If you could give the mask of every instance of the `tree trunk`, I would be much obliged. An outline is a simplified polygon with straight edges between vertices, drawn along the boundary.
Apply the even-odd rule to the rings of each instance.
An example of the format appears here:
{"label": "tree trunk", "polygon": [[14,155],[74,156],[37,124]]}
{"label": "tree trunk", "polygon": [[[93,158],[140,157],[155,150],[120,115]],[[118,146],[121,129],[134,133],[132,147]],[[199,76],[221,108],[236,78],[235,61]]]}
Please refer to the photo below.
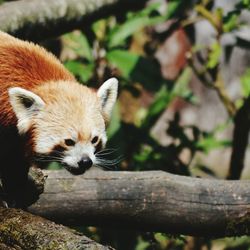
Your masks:
{"label": "tree trunk", "polygon": [[20,0],[18,1],[10,2],[0,5],[0,30],[4,31],[18,37],[29,40],[36,41],[42,41],[48,38],[55,37],[78,28],[81,29],[89,27],[92,22],[101,18],[106,17],[112,14],[121,13],[125,14],[127,10],[140,8],[145,4],[146,0],[135,1],[133,0],[60,0],[44,0],[40,1],[34,0]]}
{"label": "tree trunk", "polygon": [[82,176],[73,176],[65,171],[47,171],[48,177],[45,186],[45,191],[37,202],[30,207],[29,211],[57,222],[73,225],[112,226],[122,228],[140,229],[148,231],[161,231],[176,234],[183,234],[199,236],[211,236],[216,237],[249,234],[250,224],[250,181],[229,181],[194,178],[174,175],[159,171],[137,172],[118,172],[90,171]]}

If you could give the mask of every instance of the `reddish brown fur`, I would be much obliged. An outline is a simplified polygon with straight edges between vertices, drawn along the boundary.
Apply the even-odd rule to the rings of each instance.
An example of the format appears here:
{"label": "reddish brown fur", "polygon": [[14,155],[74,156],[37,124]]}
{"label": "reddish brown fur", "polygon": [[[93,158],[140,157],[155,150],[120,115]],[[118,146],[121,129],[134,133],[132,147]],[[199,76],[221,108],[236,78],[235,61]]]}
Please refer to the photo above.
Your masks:
{"label": "reddish brown fur", "polygon": [[[111,79],[99,89],[97,93],[91,89],[78,83],[75,79],[54,56],[37,45],[14,38],[0,31],[0,163],[0,177],[6,193],[17,202],[18,206],[23,204],[26,197],[27,192],[33,184],[29,185],[28,178],[28,170],[31,165],[39,165],[55,159],[47,157],[67,149],[65,139],[71,139],[77,143],[76,147],[68,150],[62,161],[72,173],[79,174],[86,170],[81,167],[83,155],[86,159],[86,151],[95,161],[94,150],[100,150],[106,142],[105,125],[105,118],[108,118],[116,98],[117,90],[117,80]],[[28,93],[35,96],[34,105],[26,107],[24,103],[17,103],[23,98],[22,93]],[[92,136],[100,136],[100,141],[96,146],[91,141]],[[109,100],[104,104],[105,94]],[[93,163],[92,158],[88,163]],[[112,81],[114,85],[111,90]],[[80,157],[76,158],[77,153]],[[42,156],[46,158],[38,158]]]}
{"label": "reddish brown fur", "polygon": [[29,90],[33,90],[42,83],[46,82],[62,80],[74,80],[74,76],[66,70],[63,66],[54,56],[35,44],[19,40],[0,31],[0,104],[0,124],[5,126],[16,125],[16,118],[11,108],[8,96],[7,89],[11,87],[21,87]]}
{"label": "reddish brown fur", "polygon": [[[15,206],[24,206],[27,192],[31,188],[28,184],[27,179],[27,173],[31,163],[30,158],[34,147],[33,142],[34,132],[32,126],[25,135],[19,136],[17,129],[17,120],[10,103],[7,89],[14,87],[19,87],[35,92],[43,83],[47,83],[47,90],[52,82],[61,81],[66,82],[75,81],[73,75],[67,71],[59,61],[51,54],[47,52],[42,48],[32,43],[22,41],[0,31],[0,159],[1,163],[0,168],[0,174],[5,192],[8,194],[9,204],[15,199]],[[51,94],[47,92],[46,95],[48,96]]]}

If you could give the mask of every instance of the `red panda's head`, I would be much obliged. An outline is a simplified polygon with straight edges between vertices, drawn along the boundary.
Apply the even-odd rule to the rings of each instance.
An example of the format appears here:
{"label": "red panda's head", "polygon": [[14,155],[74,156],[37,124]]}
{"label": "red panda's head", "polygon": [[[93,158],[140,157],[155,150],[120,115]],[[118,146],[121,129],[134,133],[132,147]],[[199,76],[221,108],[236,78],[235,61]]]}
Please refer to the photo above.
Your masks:
{"label": "red panda's head", "polygon": [[30,132],[32,142],[26,142],[32,145],[33,156],[35,161],[43,163],[44,162],[57,161],[64,165],[67,170],[74,174],[82,174],[94,164],[100,164],[102,160],[97,157],[97,152],[101,150],[106,144],[106,124],[110,118],[113,107],[117,97],[118,82],[115,78],[111,78],[104,83],[96,92],[89,88],[74,82],[63,82],[65,81],[44,84],[31,91],[19,87],[9,88],[9,94],[10,102],[17,118],[17,126],[20,136]]}

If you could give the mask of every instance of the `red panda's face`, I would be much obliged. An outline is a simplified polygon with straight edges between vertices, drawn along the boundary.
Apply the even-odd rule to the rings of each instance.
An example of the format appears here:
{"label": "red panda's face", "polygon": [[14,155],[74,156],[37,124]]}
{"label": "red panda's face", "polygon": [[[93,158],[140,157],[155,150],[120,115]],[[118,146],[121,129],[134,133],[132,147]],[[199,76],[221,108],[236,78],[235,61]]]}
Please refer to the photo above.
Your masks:
{"label": "red panda's face", "polygon": [[[106,145],[106,138],[105,125],[103,117],[99,110],[93,105],[88,112],[71,110],[72,111],[62,109],[57,111],[58,117],[67,117],[67,119],[56,119],[54,115],[52,117],[50,111],[46,109],[37,118],[33,126],[34,149],[38,160],[49,159],[54,161],[58,161],[69,171],[74,174],[81,174],[84,172],[94,164],[98,164],[98,160],[95,154],[99,151]],[[52,127],[48,127],[47,122],[52,125]]]}
{"label": "red panda's face", "polygon": [[10,88],[9,93],[11,103],[18,120],[17,126],[20,134],[24,134],[31,130],[31,136],[35,160],[42,163],[44,162],[57,161],[73,174],[82,174],[93,165],[101,164],[102,159],[97,158],[97,153],[105,146],[106,142],[105,121],[109,119],[114,104],[117,96],[117,80],[113,78],[103,84],[97,92],[78,84],[72,83],[62,82],[46,84],[39,89],[36,93],[20,88]]}

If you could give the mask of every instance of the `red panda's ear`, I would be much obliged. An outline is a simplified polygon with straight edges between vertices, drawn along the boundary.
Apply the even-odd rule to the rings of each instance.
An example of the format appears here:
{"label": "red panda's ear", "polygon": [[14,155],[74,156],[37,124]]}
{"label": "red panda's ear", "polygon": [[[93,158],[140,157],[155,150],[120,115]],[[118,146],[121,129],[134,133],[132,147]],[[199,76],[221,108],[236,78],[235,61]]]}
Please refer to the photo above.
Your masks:
{"label": "red panda's ear", "polygon": [[30,127],[32,119],[40,110],[45,104],[43,100],[37,95],[32,92],[19,87],[13,87],[8,90],[11,105],[15,113],[18,120],[17,126],[20,134],[26,133]]}
{"label": "red panda's ear", "polygon": [[102,110],[105,116],[105,118],[109,120],[110,118],[113,107],[117,98],[118,86],[118,80],[115,78],[110,78],[101,85],[97,92],[97,96],[99,97],[101,102]]}

